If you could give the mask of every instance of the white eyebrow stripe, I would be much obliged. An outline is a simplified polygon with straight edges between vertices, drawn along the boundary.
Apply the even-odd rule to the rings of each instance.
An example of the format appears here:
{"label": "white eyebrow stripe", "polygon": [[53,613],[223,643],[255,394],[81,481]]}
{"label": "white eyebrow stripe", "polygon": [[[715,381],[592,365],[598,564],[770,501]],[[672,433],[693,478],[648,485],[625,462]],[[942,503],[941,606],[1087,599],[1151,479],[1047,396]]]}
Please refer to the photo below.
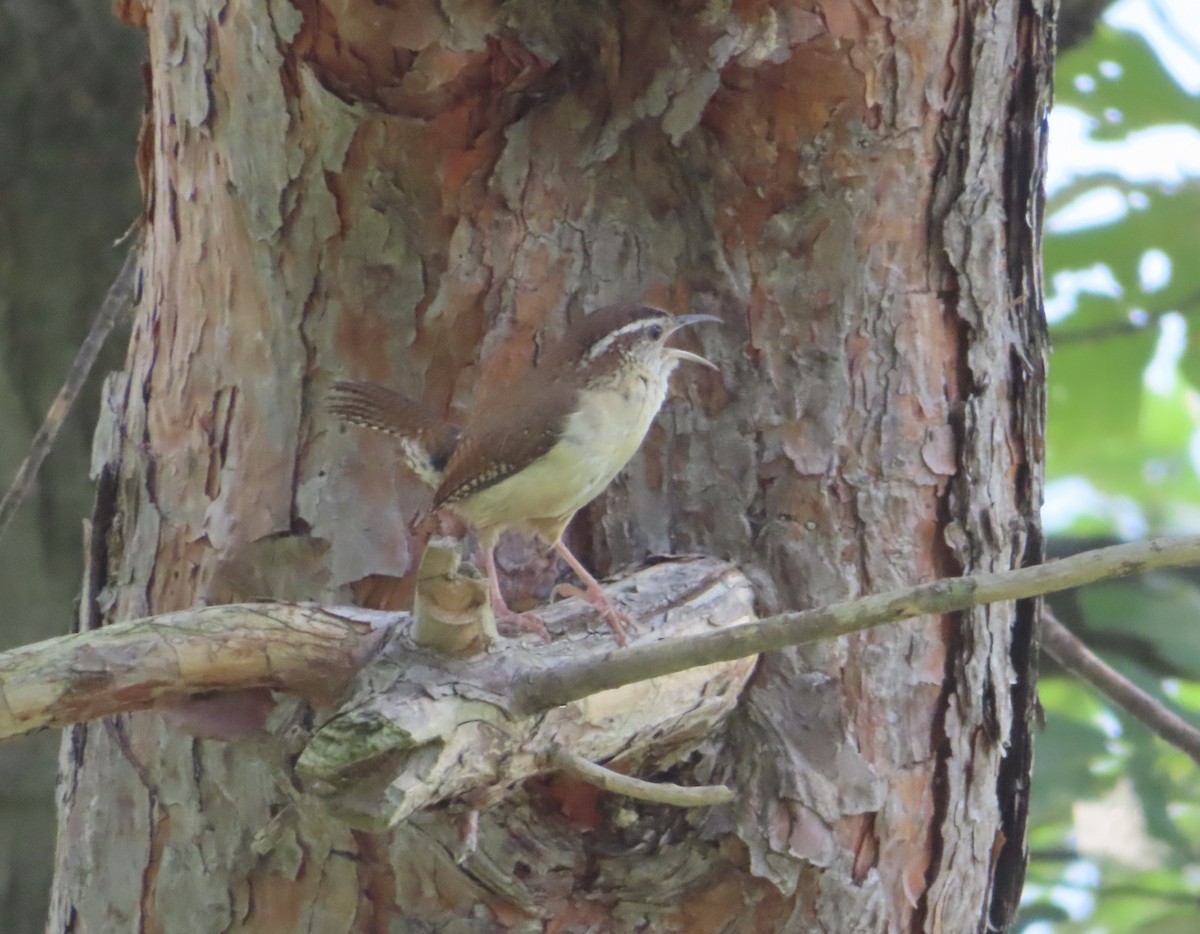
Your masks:
{"label": "white eyebrow stripe", "polygon": [[636,320],[617,329],[596,342],[588,351],[585,356],[585,360],[591,361],[609,350],[613,344],[627,334],[642,330],[654,325],[662,325],[661,319],[656,318]]}

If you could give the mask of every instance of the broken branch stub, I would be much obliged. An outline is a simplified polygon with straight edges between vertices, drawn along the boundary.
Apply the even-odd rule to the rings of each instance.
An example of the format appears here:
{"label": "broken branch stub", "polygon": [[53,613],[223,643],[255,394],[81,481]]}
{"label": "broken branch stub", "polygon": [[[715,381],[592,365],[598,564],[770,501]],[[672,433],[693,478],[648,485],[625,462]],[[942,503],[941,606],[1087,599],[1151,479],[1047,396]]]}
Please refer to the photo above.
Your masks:
{"label": "broken branch stub", "polygon": [[483,651],[498,638],[493,612],[490,604],[488,583],[471,566],[462,564],[462,542],[452,538],[437,536],[429,540],[419,566],[412,615],[412,639],[419,646],[447,655],[459,656]]}
{"label": "broken branch stub", "polygon": [[[448,658],[418,647],[399,630],[361,672],[342,707],[320,727],[296,763],[297,776],[347,823],[372,830],[392,826],[417,810],[461,797],[479,807],[504,794],[508,786],[550,769],[549,754],[558,745],[591,762],[612,761],[634,774],[650,763],[658,771],[683,758],[730,714],[754,665],[754,657],[700,667],[601,692],[552,709],[527,709],[517,689],[520,678],[584,656],[619,653],[608,630],[580,600],[569,600],[541,611],[549,631],[562,635],[549,645],[533,638],[501,642],[485,655],[464,659]],[[655,565],[638,572],[608,590],[638,624],[635,644],[669,639],[754,620],[752,586],[738,571],[712,558]]]}

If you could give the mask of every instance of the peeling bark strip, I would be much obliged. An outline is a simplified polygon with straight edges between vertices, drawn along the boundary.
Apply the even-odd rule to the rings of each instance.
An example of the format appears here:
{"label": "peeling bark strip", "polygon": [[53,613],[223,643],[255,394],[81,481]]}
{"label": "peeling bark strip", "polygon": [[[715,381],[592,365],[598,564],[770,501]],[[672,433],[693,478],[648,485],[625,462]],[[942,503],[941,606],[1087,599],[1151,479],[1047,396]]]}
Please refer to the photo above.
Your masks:
{"label": "peeling bark strip", "polygon": [[[516,0],[495,4],[382,4],[365,0],[130,0],[121,7],[149,33],[151,101],[141,160],[147,189],[145,280],[114,429],[96,459],[116,498],[88,606],[106,623],[188,608],[209,588],[218,569],[264,541],[311,540],[311,574],[285,567],[253,579],[317,592],[315,599],[395,608],[407,598],[426,530],[412,531],[428,503],[416,482],[398,472],[389,442],[338,430],[317,405],[334,379],[373,380],[458,417],[479,393],[498,393],[538,357],[537,335],[607,303],[632,300],[723,317],[701,349],[722,368],[688,384],[689,405],[666,408],[628,469],[573,530],[572,548],[599,573],[658,552],[699,552],[732,561],[754,582],[762,616],[971,572],[1005,571],[1038,560],[1043,368],[1037,252],[1042,137],[1052,41],[1049,13],[1038,1],[756,0],[722,5]],[[745,931],[975,931],[1004,922],[1022,866],[1031,682],[1032,607],[997,606],[770,654],[759,665],[735,716],[669,777],[681,784],[731,783],[744,796],[722,815],[619,804],[565,779],[531,779],[470,821],[442,811],[416,813],[388,834],[365,834],[291,810],[253,762],[136,717],[126,743],[153,783],[148,790],[105,731],[79,727],[65,748],[60,860],[52,925],[62,929],[231,930],[522,929]],[[551,562],[511,545],[497,556],[517,599],[539,602],[555,581]]]}

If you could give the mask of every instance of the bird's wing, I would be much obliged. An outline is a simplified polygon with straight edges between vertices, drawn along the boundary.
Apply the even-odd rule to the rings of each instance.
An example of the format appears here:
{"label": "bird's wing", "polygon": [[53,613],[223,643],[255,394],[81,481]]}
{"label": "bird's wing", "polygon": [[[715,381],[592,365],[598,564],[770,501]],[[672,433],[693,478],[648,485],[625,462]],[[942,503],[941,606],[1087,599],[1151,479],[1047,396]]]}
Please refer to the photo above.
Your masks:
{"label": "bird's wing", "polygon": [[554,374],[535,370],[520,381],[505,389],[492,400],[477,403],[445,470],[441,483],[435,495],[435,505],[452,504],[501,481],[523,469],[549,451],[560,437],[566,420],[576,406],[576,392],[564,390]]}
{"label": "bird's wing", "polygon": [[434,410],[423,403],[380,385],[360,382],[339,381],[334,384],[327,397],[327,408],[330,413],[352,423],[388,434],[399,439],[408,466],[430,485],[437,486],[442,474],[458,444],[461,432],[459,428],[449,423]]}

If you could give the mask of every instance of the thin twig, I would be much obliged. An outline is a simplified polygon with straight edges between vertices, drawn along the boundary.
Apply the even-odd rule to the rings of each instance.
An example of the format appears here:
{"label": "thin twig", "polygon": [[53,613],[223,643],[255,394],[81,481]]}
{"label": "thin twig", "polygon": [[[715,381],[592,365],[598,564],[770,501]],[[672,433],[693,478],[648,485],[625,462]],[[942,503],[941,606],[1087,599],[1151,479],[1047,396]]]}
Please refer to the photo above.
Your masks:
{"label": "thin twig", "polygon": [[1183,891],[1172,891],[1154,887],[1129,884],[1094,884],[1077,882],[1069,879],[1056,879],[1052,881],[1030,880],[1030,884],[1035,884],[1041,887],[1089,893],[1097,898],[1135,898],[1159,900],[1167,903],[1194,906],[1200,906],[1200,895]]}
{"label": "thin twig", "polygon": [[681,807],[704,807],[728,803],[736,797],[731,789],[723,785],[685,786],[672,783],[655,783],[621,774],[587,760],[557,744],[549,750],[548,761],[551,766],[607,791],[639,800]]}
{"label": "thin twig", "polygon": [[31,442],[29,451],[0,503],[0,536],[32,487],[42,463],[52,447],[65,420],[98,357],[99,353],[122,313],[132,305],[136,291],[135,284],[140,242],[136,238],[129,248],[119,273],[110,287],[88,334],[79,348],[63,385],[48,410],[43,422]]}
{"label": "thin twig", "polygon": [[1150,333],[1153,327],[1166,315],[1176,313],[1186,317],[1200,310],[1200,289],[1184,297],[1171,306],[1145,311],[1145,318],[1137,322],[1128,318],[1136,310],[1127,304],[1113,302],[1125,308],[1127,319],[1087,328],[1061,330],[1054,333],[1053,342],[1056,347],[1099,341],[1111,338],[1136,334]]}
{"label": "thin twig", "polygon": [[791,612],[678,640],[640,645],[564,663],[548,670],[529,673],[513,686],[517,709],[529,712],[544,710],[608,689],[686,669],[835,637],[918,616],[952,613],[982,604],[1033,597],[1107,579],[1160,568],[1200,564],[1200,535],[1170,539],[1156,539],[1105,548],[1015,571],[951,578],[806,611]]}
{"label": "thin twig", "polygon": [[1163,739],[1183,751],[1200,766],[1200,731],[1123,676],[1093,653],[1088,646],[1045,610],[1040,617],[1040,643],[1042,648],[1062,666],[1104,695]]}

